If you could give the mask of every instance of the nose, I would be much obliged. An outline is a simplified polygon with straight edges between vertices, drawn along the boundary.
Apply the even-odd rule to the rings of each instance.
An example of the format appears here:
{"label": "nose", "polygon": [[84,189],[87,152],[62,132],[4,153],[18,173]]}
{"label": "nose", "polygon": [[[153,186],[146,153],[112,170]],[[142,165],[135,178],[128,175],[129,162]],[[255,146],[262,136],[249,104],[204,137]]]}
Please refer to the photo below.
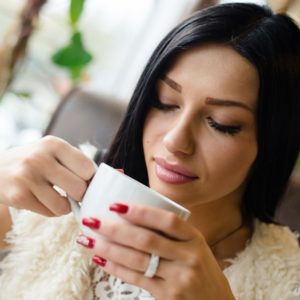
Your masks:
{"label": "nose", "polygon": [[176,125],[172,124],[163,139],[163,143],[167,150],[174,154],[181,155],[190,155],[194,153],[195,147],[195,141],[193,135],[191,122],[186,117],[182,116],[181,120],[177,120]]}

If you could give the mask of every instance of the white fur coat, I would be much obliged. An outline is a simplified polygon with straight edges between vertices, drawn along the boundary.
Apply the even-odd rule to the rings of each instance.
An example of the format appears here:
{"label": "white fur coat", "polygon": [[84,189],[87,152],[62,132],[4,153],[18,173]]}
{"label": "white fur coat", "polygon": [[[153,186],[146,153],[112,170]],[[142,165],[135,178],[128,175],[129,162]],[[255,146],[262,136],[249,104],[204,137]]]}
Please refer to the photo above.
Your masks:
{"label": "white fur coat", "polygon": [[[79,230],[79,228],[72,215],[55,218],[46,218],[23,210],[15,217],[13,229],[8,235],[8,241],[11,245],[11,252],[0,265],[4,272],[0,277],[0,300],[31,300],[35,299],[52,300],[56,299],[69,300],[78,299],[83,300],[86,292],[90,285],[90,276],[94,268],[91,264],[88,251],[74,242]],[[250,243],[232,262],[231,266],[223,271],[229,281],[237,300],[287,300],[300,299],[300,253],[297,238],[288,228],[256,222],[254,234]]]}

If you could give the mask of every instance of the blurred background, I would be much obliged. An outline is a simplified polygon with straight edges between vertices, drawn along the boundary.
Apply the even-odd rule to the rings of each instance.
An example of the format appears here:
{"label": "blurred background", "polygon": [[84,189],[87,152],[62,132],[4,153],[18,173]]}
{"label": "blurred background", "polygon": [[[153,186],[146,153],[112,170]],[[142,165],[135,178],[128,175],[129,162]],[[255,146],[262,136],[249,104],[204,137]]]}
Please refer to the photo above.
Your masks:
{"label": "blurred background", "polygon": [[[245,1],[167,0],[39,0],[0,0],[0,150],[34,141],[44,134],[55,112],[63,100],[75,87],[96,95],[104,95],[112,101],[126,104],[129,100],[137,79],[149,56],[162,37],[176,24],[195,10],[219,3],[236,2],[252,2],[263,5],[270,4],[276,10],[286,11],[299,21],[300,0]],[[70,121],[69,117],[65,117],[65,125]],[[74,114],[72,119],[78,117]]]}

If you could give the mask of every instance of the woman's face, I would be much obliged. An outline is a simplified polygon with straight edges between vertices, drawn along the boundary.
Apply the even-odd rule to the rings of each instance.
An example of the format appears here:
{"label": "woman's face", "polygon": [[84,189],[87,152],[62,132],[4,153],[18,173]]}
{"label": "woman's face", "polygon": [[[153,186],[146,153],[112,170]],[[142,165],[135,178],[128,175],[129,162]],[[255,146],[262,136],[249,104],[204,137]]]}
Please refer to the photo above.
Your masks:
{"label": "woman's face", "polygon": [[219,199],[240,199],[244,188],[244,184],[250,169],[257,155],[256,124],[255,113],[259,87],[259,81],[258,74],[254,66],[230,47],[215,45],[208,45],[192,49],[178,57],[173,64],[157,83],[157,91],[158,99],[153,99],[154,105],[150,110],[145,121],[143,136],[143,145],[150,187],[178,202],[190,208],[205,202],[209,202]]}

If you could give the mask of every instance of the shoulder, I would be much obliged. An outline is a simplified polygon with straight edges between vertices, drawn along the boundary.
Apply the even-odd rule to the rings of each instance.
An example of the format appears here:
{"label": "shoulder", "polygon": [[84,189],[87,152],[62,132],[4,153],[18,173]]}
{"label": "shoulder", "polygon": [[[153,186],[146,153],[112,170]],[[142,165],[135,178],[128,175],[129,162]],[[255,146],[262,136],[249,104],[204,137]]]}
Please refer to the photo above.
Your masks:
{"label": "shoulder", "polygon": [[250,242],[248,246],[259,251],[270,251],[285,256],[284,254],[290,253],[295,253],[296,255],[300,255],[299,244],[298,237],[299,239],[299,233],[291,231],[289,227],[280,225],[263,223],[257,220],[256,219],[254,227],[254,233]]}
{"label": "shoulder", "polygon": [[263,223],[256,220],[254,233],[246,248],[232,261],[232,265],[228,268],[223,270],[237,296],[237,299],[283,299],[299,299],[300,295],[300,252],[298,240],[299,234],[291,231],[288,227],[272,224]]}

